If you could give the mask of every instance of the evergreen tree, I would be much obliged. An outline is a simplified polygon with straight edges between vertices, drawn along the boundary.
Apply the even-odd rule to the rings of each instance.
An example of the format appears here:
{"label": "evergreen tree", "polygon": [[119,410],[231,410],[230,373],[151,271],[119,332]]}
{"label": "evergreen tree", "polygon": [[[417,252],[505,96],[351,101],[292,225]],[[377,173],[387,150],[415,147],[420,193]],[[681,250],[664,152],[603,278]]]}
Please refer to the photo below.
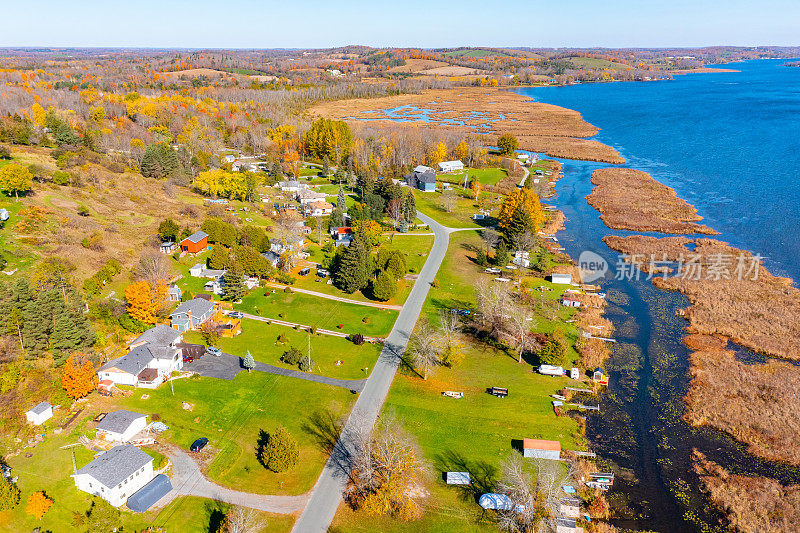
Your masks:
{"label": "evergreen tree", "polygon": [[259,460],[265,467],[275,472],[284,472],[293,468],[297,465],[299,457],[299,447],[295,438],[280,424],[277,429],[269,435],[266,445],[260,448],[259,453]]}
{"label": "evergreen tree", "polygon": [[323,160],[322,167],[322,176],[327,179],[330,175],[330,162],[327,156],[325,156]]}
{"label": "evergreen tree", "polygon": [[164,176],[165,172],[158,155],[157,151],[153,145],[146,147],[140,165],[140,171],[143,176],[148,177],[160,178]]}
{"label": "evergreen tree", "polygon": [[500,267],[507,265],[510,261],[510,255],[505,241],[501,240],[496,249],[495,256],[495,264]]}
{"label": "evergreen tree", "polygon": [[404,200],[403,209],[403,219],[409,224],[413,224],[417,217],[417,211],[416,207],[415,198],[413,191],[409,191],[406,196]]}
{"label": "evergreen tree", "polygon": [[180,232],[180,226],[176,223],[170,218],[167,218],[160,223],[158,229],[158,234],[160,239],[164,242],[170,241],[175,243]]}
{"label": "evergreen tree", "polygon": [[513,241],[514,238],[526,232],[535,233],[536,231],[536,225],[530,212],[524,204],[520,203],[514,211],[510,222],[503,232],[506,243],[510,245]]}
{"label": "evergreen tree", "polygon": [[248,349],[245,356],[242,360],[242,366],[248,370],[249,374],[254,367],[255,369],[256,363],[254,358]]}
{"label": "evergreen tree", "polygon": [[99,497],[93,497],[91,506],[86,514],[86,525],[88,533],[104,533],[112,531],[116,531],[121,527],[120,520],[120,511]]}
{"label": "evergreen tree", "polygon": [[281,164],[277,159],[272,163],[271,174],[275,181],[279,181],[283,179],[283,172]]}
{"label": "evergreen tree", "polygon": [[478,251],[476,255],[476,263],[480,266],[485,266],[488,262],[486,251],[481,247]]}
{"label": "evergreen tree", "polygon": [[334,227],[340,227],[344,225],[344,219],[343,212],[336,207],[332,212],[329,222],[329,226],[333,228]]}
{"label": "evergreen tree", "polygon": [[392,275],[385,271],[380,271],[375,279],[372,283],[372,293],[375,298],[381,301],[385,301],[391,299],[396,294],[397,288],[397,284],[396,280]]}
{"label": "evergreen tree", "polygon": [[337,199],[336,207],[341,213],[345,213],[347,209],[346,208],[346,199],[343,187],[340,186],[339,189]]}
{"label": "evergreen tree", "polygon": [[208,262],[208,266],[213,269],[223,269],[227,268],[230,262],[230,255],[227,249],[221,245],[214,245],[212,249]]}
{"label": "evergreen tree", "polygon": [[342,253],[336,265],[336,270],[334,273],[334,282],[338,288],[349,294],[353,293],[368,286],[371,270],[371,253],[369,245],[365,236],[362,231],[357,231],[355,236],[351,244]]}
{"label": "evergreen tree", "polygon": [[11,482],[8,478],[0,475],[0,511],[5,511],[13,508],[17,506],[20,500],[20,491],[16,484]]}
{"label": "evergreen tree", "polygon": [[239,301],[246,293],[246,288],[244,284],[244,277],[238,264],[234,263],[228,269],[223,276],[224,287],[224,291],[223,299],[230,301]]}
{"label": "evergreen tree", "polygon": [[540,363],[543,364],[560,366],[564,364],[567,352],[566,345],[555,337],[550,337],[538,354]]}

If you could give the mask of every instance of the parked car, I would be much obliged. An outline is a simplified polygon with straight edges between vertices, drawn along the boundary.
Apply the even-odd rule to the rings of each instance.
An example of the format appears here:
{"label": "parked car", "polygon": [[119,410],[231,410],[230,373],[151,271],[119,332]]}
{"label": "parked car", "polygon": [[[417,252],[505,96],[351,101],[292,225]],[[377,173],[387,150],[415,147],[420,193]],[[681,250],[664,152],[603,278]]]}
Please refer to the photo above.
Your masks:
{"label": "parked car", "polygon": [[228,316],[235,319],[242,319],[244,315],[242,312],[238,311],[233,311],[229,313],[228,312]]}
{"label": "parked car", "polygon": [[330,275],[329,274],[328,270],[319,268],[321,269],[318,269],[316,275],[321,278],[326,278]]}
{"label": "parked car", "polygon": [[210,346],[206,349],[206,353],[214,356],[217,357],[221,356],[222,352],[221,349],[220,349],[216,347]]}
{"label": "parked car", "polygon": [[306,276],[310,273],[310,269],[309,267],[305,267],[298,272],[298,274],[302,276]]}
{"label": "parked car", "polygon": [[190,451],[196,453],[201,451],[209,442],[208,438],[202,437],[193,442],[190,447]]}
{"label": "parked car", "polygon": [[194,357],[189,355],[184,355],[183,358],[183,362],[186,363],[191,363],[194,361]]}

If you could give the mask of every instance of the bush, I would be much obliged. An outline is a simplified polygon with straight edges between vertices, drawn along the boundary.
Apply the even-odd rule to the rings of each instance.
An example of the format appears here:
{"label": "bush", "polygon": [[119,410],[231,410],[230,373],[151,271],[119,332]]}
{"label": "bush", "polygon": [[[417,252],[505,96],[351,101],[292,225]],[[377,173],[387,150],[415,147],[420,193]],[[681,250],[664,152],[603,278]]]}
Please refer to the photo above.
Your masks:
{"label": "bush", "polygon": [[268,435],[266,439],[262,437],[258,447],[258,458],[262,465],[275,472],[284,472],[296,466],[298,462],[299,454],[299,447],[295,438],[280,424],[277,429],[272,433]]}
{"label": "bush", "polygon": [[284,288],[284,292],[291,295],[292,291],[291,287],[288,287],[288,286]]}
{"label": "bush", "polygon": [[10,482],[7,478],[0,476],[0,511],[4,511],[16,507],[20,500],[20,491],[16,484]]}
{"label": "bush", "polygon": [[285,344],[288,340],[287,336],[286,335],[282,333],[277,338],[277,342],[281,344]]}
{"label": "bush", "polygon": [[11,158],[11,154],[8,148],[4,146],[0,146],[0,159],[5,160],[10,160]]}
{"label": "bush", "polygon": [[299,365],[299,369],[304,372],[311,372],[313,369],[314,363],[313,359],[311,359],[307,356],[300,358]]}
{"label": "bush", "polygon": [[438,278],[434,278],[431,283],[431,287],[436,288],[440,287],[439,286],[439,282]]}
{"label": "bush", "polygon": [[70,177],[69,173],[64,171],[58,170],[53,175],[53,182],[58,185],[67,185],[70,181]]}
{"label": "bush", "polygon": [[357,333],[353,335],[352,334],[351,339],[352,341],[355,345],[360,346],[364,344],[364,337],[361,333]]}
{"label": "bush", "polygon": [[377,300],[386,301],[392,298],[397,293],[397,283],[392,275],[385,271],[381,271],[378,275],[376,279],[372,281],[372,294]]}

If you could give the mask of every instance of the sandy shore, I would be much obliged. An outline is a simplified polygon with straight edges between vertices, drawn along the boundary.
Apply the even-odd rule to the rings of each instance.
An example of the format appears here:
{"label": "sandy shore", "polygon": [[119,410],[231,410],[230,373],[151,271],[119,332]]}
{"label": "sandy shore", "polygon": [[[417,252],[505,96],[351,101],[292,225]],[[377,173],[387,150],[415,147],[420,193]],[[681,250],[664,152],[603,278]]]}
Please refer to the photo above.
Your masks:
{"label": "sandy shore", "polygon": [[[356,124],[361,123],[387,125],[409,124],[421,128],[442,128],[467,134],[484,133],[488,142],[495,143],[498,134],[508,132],[518,137],[521,149],[543,153],[549,156],[621,164],[624,160],[615,149],[587,138],[597,134],[599,129],[584,121],[579,112],[561,107],[537,102],[511,91],[499,88],[477,87],[460,87],[451,89],[431,90],[418,94],[405,94],[369,99],[355,99],[325,102],[308,109],[310,114],[343,120]],[[399,114],[407,117],[411,122],[399,123],[386,117],[385,111],[403,106],[412,106],[417,109],[400,110]],[[415,120],[413,116],[421,109],[428,110],[427,121]]]}

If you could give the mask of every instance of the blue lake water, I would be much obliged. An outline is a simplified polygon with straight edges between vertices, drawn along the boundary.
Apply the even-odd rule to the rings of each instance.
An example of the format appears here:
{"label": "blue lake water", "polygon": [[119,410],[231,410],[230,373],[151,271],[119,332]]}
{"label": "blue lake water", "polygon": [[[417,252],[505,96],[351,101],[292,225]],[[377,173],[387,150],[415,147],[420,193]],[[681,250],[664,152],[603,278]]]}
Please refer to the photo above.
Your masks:
{"label": "blue lake water", "polygon": [[[517,91],[536,100],[576,110],[602,131],[594,138],[617,149],[628,160],[624,166],[646,171],[697,207],[706,224],[722,233],[717,238],[762,256],[771,272],[800,280],[800,138],[800,68],[783,67],[784,61],[766,60],[726,65],[742,72],[687,75],[674,80],[643,83],[616,83],[521,89]],[[619,474],[614,489],[615,522],[619,525],[665,532],[721,530],[719,513],[702,496],[696,475],[692,471],[692,450],[697,449],[735,474],[771,476],[785,483],[800,483],[800,470],[757,459],[726,435],[709,428],[689,426],[682,418],[689,377],[688,351],[680,342],[686,324],[675,312],[689,303],[679,294],[658,290],[645,280],[606,279],[599,282],[608,295],[607,317],[614,323],[616,340],[607,367],[611,377],[609,389],[601,399],[601,413],[589,416],[586,434],[599,457]],[[596,251],[614,266],[618,257],[601,242],[603,235],[628,233],[607,229],[585,199],[591,190],[590,178],[593,170],[608,165],[562,159],[564,178],[557,182],[554,203],[568,218],[559,240],[574,259],[584,250]]]}
{"label": "blue lake water", "polygon": [[678,195],[697,207],[706,224],[721,232],[719,239],[764,256],[766,265],[774,274],[800,279],[800,123],[800,68],[784,67],[785,60],[761,60],[724,65],[742,72],[676,76],[674,80],[642,83],[613,83],[522,89],[517,91],[536,100],[577,110],[591,123],[601,129],[596,139],[617,149],[627,160],[626,166],[649,172],[657,180],[675,189]]}

